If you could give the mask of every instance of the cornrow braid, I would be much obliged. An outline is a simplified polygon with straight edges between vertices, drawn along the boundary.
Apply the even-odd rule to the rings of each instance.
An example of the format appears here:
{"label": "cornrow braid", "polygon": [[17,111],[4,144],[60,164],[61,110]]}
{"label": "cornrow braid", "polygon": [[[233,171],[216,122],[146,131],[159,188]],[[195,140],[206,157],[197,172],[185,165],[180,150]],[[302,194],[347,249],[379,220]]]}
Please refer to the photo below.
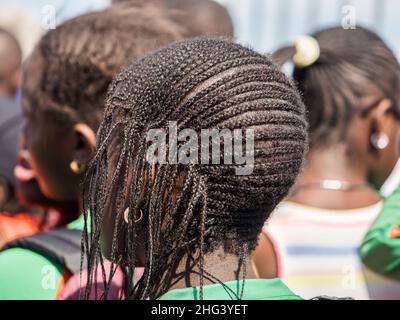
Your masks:
{"label": "cornrow braid", "polygon": [[[181,275],[174,274],[179,264],[186,258],[186,267],[196,273],[193,266],[198,266],[202,284],[204,278],[217,280],[203,268],[204,255],[223,245],[225,252],[239,255],[238,275],[247,271],[243,266],[244,260],[256,246],[257,238],[265,221],[274,208],[287,194],[301,168],[308,141],[305,108],[293,83],[268,58],[238,44],[219,39],[200,38],[170,45],[144,58],[118,75],[110,87],[104,117],[99,130],[98,151],[88,171],[85,186],[85,214],[91,213],[94,232],[86,237],[89,268],[92,272],[101,255],[99,245],[104,217],[109,214],[108,207],[117,213],[110,258],[127,266],[128,274],[132,274],[137,262],[134,254],[139,240],[137,224],[133,222],[142,211],[145,229],[146,258],[144,275],[136,285],[128,283],[125,294],[128,299],[156,298],[166,292]],[[149,164],[146,154],[147,147],[146,136],[150,129],[167,128],[170,121],[177,121],[178,130],[188,127],[198,132],[202,129],[254,129],[254,169],[252,175],[236,175],[237,164]],[[122,213],[125,207],[130,207],[128,225],[121,224]],[[122,232],[123,244],[118,241],[118,232]],[[150,178],[154,166],[157,170],[154,179]],[[89,282],[87,292],[91,291]]]}
{"label": "cornrow braid", "polygon": [[[358,25],[356,29],[345,30],[341,27],[337,27],[325,29],[312,35],[318,42],[320,49],[320,56],[316,62],[305,68],[295,67],[293,76],[303,97],[308,113],[311,147],[316,146],[324,147],[346,141],[348,127],[354,114],[368,108],[362,104],[361,97],[374,97],[377,101],[387,98],[393,102],[392,110],[399,115],[400,83],[400,66],[394,54],[378,35]],[[291,60],[295,53],[295,48],[291,46],[279,49],[273,55],[275,61],[281,65]]]}
{"label": "cornrow braid", "polygon": [[123,66],[137,60],[146,54],[172,42],[183,39],[184,30],[168,18],[161,10],[154,7],[144,9],[119,5],[115,5],[108,9],[79,16],[66,22],[43,36],[33,54],[41,64],[40,71],[36,78],[37,83],[34,87],[40,89],[29,93],[33,102],[48,113],[62,125],[68,125],[81,121],[86,123],[96,130],[100,122],[104,106],[107,89],[114,75],[119,72]]}

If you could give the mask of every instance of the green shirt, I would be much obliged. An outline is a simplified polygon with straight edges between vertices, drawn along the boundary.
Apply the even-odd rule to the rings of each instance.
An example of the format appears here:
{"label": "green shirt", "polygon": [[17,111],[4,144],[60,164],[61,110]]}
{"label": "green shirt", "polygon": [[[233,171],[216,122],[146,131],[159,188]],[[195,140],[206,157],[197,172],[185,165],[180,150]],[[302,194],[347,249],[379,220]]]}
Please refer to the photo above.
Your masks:
{"label": "green shirt", "polygon": [[[0,252],[0,300],[50,300],[55,299],[60,282],[62,278],[63,268],[46,257],[28,249],[18,248],[13,248]],[[84,224],[83,215],[79,218],[71,223],[66,227],[70,229],[83,230]]]}
{"label": "green shirt", "polygon": [[[301,297],[295,294],[278,278],[272,279],[248,279],[244,281],[243,300],[303,300]],[[224,285],[229,287],[235,294],[221,284],[212,284],[203,286],[203,300],[228,300],[237,299],[240,295],[243,281],[239,280],[235,280],[233,281],[225,282]],[[169,291],[157,299],[159,300],[199,300],[200,287],[189,287],[191,288],[176,289]]]}
{"label": "green shirt", "polygon": [[400,188],[399,186],[395,192],[384,200],[383,208],[377,218],[364,238],[360,253],[361,253],[362,261],[372,270],[380,274],[400,281],[400,237],[395,235],[391,231],[393,228],[397,229],[400,225]]}

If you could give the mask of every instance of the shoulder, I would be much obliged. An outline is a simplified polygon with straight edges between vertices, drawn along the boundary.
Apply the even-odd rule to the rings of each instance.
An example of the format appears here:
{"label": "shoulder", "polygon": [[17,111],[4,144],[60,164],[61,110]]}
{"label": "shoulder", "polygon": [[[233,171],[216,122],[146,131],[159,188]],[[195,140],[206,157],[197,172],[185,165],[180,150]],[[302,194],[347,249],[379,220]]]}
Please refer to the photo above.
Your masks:
{"label": "shoulder", "polygon": [[0,299],[54,299],[57,291],[58,285],[62,277],[62,267],[56,264],[51,260],[39,254],[28,249],[18,248],[14,248],[0,252]]}
{"label": "shoulder", "polygon": [[283,202],[279,203],[272,213],[270,219],[267,221],[272,223],[282,221],[289,220],[293,217],[297,217],[301,216],[307,212],[309,212],[308,207],[293,202],[285,201],[281,201]]}

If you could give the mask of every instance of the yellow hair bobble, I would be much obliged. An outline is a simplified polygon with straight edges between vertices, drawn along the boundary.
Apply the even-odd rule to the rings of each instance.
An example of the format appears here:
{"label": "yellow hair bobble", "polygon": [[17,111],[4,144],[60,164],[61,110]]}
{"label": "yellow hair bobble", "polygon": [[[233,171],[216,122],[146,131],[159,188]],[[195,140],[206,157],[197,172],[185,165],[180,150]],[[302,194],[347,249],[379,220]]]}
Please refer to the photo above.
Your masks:
{"label": "yellow hair bobble", "polygon": [[294,44],[296,52],[293,58],[293,61],[296,67],[300,68],[304,68],[310,66],[316,62],[320,56],[320,48],[317,40],[310,36],[300,36],[295,40]]}

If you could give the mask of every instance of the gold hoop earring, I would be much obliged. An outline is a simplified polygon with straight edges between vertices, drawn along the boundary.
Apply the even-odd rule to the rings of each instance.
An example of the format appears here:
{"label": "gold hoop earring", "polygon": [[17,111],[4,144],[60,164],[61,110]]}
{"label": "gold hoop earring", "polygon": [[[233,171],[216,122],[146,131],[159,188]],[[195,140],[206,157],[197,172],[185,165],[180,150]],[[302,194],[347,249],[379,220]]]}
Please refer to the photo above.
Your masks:
{"label": "gold hoop earring", "polygon": [[73,173],[77,174],[81,174],[86,171],[86,165],[83,164],[81,165],[75,160],[70,163],[70,169]]}
{"label": "gold hoop earring", "polygon": [[140,211],[140,217],[134,221],[134,223],[138,223],[142,220],[143,216],[143,212],[140,208],[139,213]]}
{"label": "gold hoop earring", "polygon": [[[128,224],[129,222],[129,214],[130,210],[128,206],[123,213],[124,221]],[[143,212],[140,208],[139,213],[140,211],[140,217],[138,219],[134,220],[134,223],[137,223],[141,221],[143,217]]]}

